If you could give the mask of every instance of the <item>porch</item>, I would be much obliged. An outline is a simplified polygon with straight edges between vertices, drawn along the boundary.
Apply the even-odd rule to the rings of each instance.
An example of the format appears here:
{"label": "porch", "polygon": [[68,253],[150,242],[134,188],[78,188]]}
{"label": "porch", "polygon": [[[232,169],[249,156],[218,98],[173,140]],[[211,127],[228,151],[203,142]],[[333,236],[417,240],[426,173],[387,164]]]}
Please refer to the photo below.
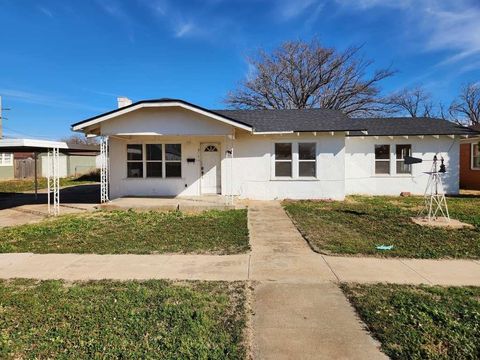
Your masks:
{"label": "porch", "polygon": [[121,197],[100,205],[101,208],[111,210],[120,209],[124,210],[126,209],[145,210],[170,211],[179,210],[185,212],[201,212],[207,210],[218,210],[239,209],[243,209],[247,207],[246,201],[239,201],[231,202],[231,198],[220,195],[203,195],[201,196],[164,197]]}

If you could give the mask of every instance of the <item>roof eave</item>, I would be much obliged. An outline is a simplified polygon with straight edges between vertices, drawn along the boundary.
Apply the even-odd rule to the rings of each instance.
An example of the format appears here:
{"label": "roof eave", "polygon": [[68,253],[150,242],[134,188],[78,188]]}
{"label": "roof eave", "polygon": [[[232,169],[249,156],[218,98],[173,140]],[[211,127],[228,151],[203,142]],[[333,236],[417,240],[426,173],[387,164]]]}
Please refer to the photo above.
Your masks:
{"label": "roof eave", "polygon": [[108,112],[99,115],[73,124],[71,126],[72,131],[82,131],[91,126],[113,118],[142,108],[153,107],[165,107],[178,106],[201,114],[215,119],[241,129],[252,132],[253,128],[248,124],[239,121],[225,116],[182,100],[143,100],[121,108]]}

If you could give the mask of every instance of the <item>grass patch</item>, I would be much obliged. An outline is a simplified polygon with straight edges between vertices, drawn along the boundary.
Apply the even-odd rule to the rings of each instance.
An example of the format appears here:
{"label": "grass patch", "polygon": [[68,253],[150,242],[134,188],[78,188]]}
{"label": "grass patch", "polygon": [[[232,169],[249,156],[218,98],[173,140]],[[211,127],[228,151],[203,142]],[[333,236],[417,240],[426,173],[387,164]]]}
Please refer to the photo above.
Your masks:
{"label": "grass patch", "polygon": [[[0,193],[16,193],[30,191],[35,191],[35,186],[34,179],[18,179],[12,180],[0,181]],[[82,175],[78,177],[69,177],[60,179],[60,187],[69,186],[89,184],[99,181],[99,177],[96,171],[91,173]],[[38,189],[43,189],[47,188],[47,179],[42,177],[38,178]]]}
{"label": "grass patch", "polygon": [[17,280],[9,282],[0,281],[0,358],[5,359],[43,358],[84,359],[116,358],[135,359],[144,358],[167,359],[244,359],[246,352],[244,341],[245,316],[245,284],[240,282],[233,283],[217,282],[190,282],[174,283],[165,281],[125,282],[104,281],[80,283],[64,283],[60,281],[35,282],[31,280]]}
{"label": "grass patch", "polygon": [[131,211],[102,211],[79,215],[67,215],[33,224],[10,227],[0,229],[0,252],[71,253],[122,254],[177,253],[202,253],[229,254],[245,252],[249,249],[247,219],[247,210],[207,211],[199,214],[189,215],[179,212],[137,212]]}
{"label": "grass patch", "polygon": [[[285,208],[298,227],[316,251],[328,253],[343,254],[356,254],[392,257],[427,258],[480,258],[480,198],[467,198],[456,197],[447,199],[451,217],[475,225],[474,229],[463,229],[459,230],[424,227],[411,222],[410,217],[417,215],[422,206],[422,198],[416,197],[368,197],[352,196],[341,202],[311,201],[289,201],[284,203]],[[376,245],[394,245],[393,250],[387,251],[376,250]]]}
{"label": "grass patch", "polygon": [[438,287],[395,285],[378,284],[372,285],[343,284],[343,290],[373,335],[381,342],[383,351],[393,359],[478,359],[480,355],[480,287],[452,287],[448,288]]}

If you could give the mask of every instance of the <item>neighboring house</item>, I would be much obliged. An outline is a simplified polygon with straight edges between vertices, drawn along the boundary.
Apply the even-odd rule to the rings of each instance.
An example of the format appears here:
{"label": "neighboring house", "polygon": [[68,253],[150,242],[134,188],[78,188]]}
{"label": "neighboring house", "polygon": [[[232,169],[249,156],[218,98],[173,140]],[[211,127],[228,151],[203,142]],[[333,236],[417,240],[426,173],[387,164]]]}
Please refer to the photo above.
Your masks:
{"label": "neighboring house", "polygon": [[14,172],[13,153],[0,153],[0,180],[3,179],[13,179],[14,177]]}
{"label": "neighboring house", "polygon": [[[14,153],[0,153],[0,180],[33,178],[35,173],[35,166],[34,153],[30,152],[18,152]],[[98,168],[96,163],[98,155],[98,146],[89,146],[92,151],[79,153],[60,154],[59,159],[59,177],[65,177],[76,176],[91,172]],[[37,174],[41,177],[47,177],[48,173],[47,160],[47,153],[39,153],[37,163]],[[82,145],[76,145],[77,147]]]}
{"label": "neighboring house", "polygon": [[[474,136],[461,140],[460,151],[460,188],[468,190],[480,190],[480,136]],[[473,130],[480,131],[480,126],[472,127]]]}
{"label": "neighboring house", "polygon": [[[171,99],[148,100],[132,103],[124,98],[119,100],[119,108],[72,125],[72,129],[91,135],[109,136],[109,179],[110,199],[125,196],[193,196],[207,194],[233,195],[253,199],[342,199],[349,194],[397,195],[404,191],[423,195],[428,177],[424,172],[430,171],[434,154],[444,157],[448,172],[444,177],[446,191],[454,194],[459,192],[459,151],[460,137],[476,133],[472,130],[444,120],[418,118],[372,119],[351,119],[339,111],[322,109],[288,110],[209,110],[181,100]],[[407,154],[427,160],[412,166],[403,164]]]}

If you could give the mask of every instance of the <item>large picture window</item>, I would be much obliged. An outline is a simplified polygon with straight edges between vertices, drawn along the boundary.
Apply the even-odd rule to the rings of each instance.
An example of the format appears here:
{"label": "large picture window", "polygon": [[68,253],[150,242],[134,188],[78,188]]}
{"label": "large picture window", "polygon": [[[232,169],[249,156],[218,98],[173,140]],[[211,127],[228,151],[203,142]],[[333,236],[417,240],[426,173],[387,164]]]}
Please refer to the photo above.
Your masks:
{"label": "large picture window", "polygon": [[275,177],[292,177],[292,143],[275,143]]}
{"label": "large picture window", "polygon": [[411,145],[407,144],[409,145],[396,145],[396,173],[399,174],[411,174],[412,170],[412,166],[410,165],[405,164],[405,157],[407,156],[411,156]]}
{"label": "large picture window", "polygon": [[479,144],[472,144],[471,151],[471,165],[472,169],[479,170],[480,170],[480,151]]}
{"label": "large picture window", "polygon": [[316,143],[298,143],[299,169],[299,177],[316,177]]}
{"label": "large picture window", "polygon": [[181,144],[127,144],[127,177],[132,178],[141,178],[145,177],[150,178],[180,178],[182,175],[182,163]]}
{"label": "large picture window", "polygon": [[390,174],[390,145],[375,145],[375,174]]}
{"label": "large picture window", "polygon": [[143,177],[143,146],[140,144],[127,144],[127,177],[132,178],[139,178]]}

